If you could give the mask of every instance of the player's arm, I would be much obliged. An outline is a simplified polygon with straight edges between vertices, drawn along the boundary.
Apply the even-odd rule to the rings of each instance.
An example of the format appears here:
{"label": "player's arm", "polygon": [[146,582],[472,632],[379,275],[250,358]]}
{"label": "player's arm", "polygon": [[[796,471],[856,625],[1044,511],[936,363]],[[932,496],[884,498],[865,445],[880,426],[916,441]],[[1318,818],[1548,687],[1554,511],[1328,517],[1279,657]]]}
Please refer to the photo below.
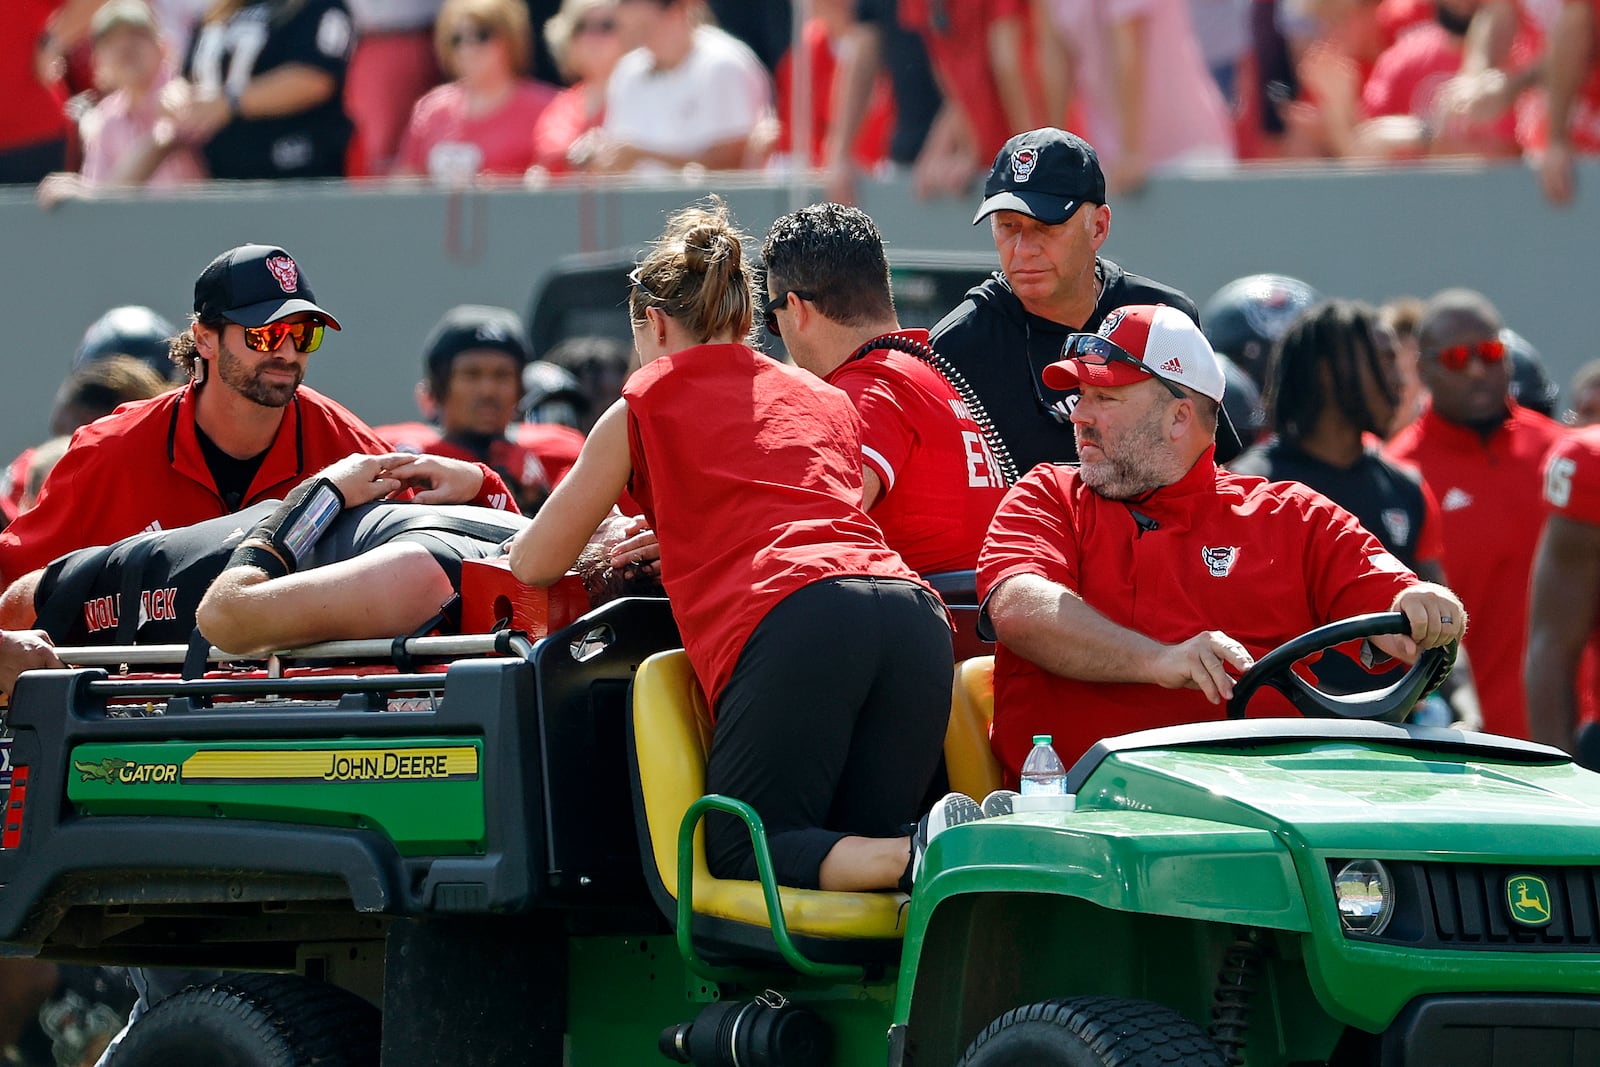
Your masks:
{"label": "player's arm", "polygon": [[511,569],[518,579],[530,585],[548,586],[559,580],[575,562],[626,487],[631,473],[626,400],[617,400],[596,423],[571,471],[556,487],[530,525],[514,537],[510,551]]}
{"label": "player's arm", "polygon": [[1529,629],[1525,663],[1525,688],[1532,739],[1572,751],[1578,716],[1577,677],[1584,646],[1596,620],[1596,598],[1600,596],[1600,526],[1578,522],[1554,513],[1547,520],[1534,560],[1530,602]]}
{"label": "player's arm", "polygon": [[216,646],[234,654],[255,654],[328,640],[388,637],[413,632],[435,615],[456,592],[444,570],[424,547],[413,542],[384,545],[353,558],[302,572],[276,576],[247,563],[228,566],[207,591],[198,608],[196,619],[201,633]]}
{"label": "player's arm", "polygon": [[861,507],[863,511],[869,511],[882,499],[883,491],[883,483],[871,466],[863,464],[863,489]]}

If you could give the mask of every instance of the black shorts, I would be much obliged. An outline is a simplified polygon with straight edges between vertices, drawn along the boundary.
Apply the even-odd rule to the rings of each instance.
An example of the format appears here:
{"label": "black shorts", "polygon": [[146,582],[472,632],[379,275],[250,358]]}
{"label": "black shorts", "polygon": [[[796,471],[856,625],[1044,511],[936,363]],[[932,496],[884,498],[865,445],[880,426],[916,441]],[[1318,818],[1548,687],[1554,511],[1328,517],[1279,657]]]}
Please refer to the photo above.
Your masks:
{"label": "black shorts", "polygon": [[[817,889],[821,862],[842,836],[895,837],[916,820],[939,764],[950,707],[953,672],[952,634],[947,614],[937,596],[917,583],[894,578],[848,577],[818,581],[787,596],[754,628],[720,697],[707,776],[707,790],[749,802],[763,818],[779,884]],[[707,851],[713,875],[754,880],[756,870],[748,833],[740,820],[714,812],[707,817]]]}

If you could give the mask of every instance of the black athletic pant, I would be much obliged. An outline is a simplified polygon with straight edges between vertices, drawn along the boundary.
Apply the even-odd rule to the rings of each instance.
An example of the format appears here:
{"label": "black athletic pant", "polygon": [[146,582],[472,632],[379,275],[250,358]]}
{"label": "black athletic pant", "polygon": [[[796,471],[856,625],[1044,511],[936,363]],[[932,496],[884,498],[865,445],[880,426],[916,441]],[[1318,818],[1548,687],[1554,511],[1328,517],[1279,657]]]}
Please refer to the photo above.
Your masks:
{"label": "black athletic pant", "polygon": [[[843,836],[895,837],[920,816],[924,796],[939,763],[950,708],[953,662],[950,626],[939,598],[919,585],[902,579],[855,577],[823,580],[792,593],[773,608],[751,634],[720,697],[708,773],[708,790],[749,802],[763,818],[779,884],[817,889],[821,861]],[[748,832],[740,819],[714,812],[707,817],[708,862],[713,875],[751,880],[758,876]]]}

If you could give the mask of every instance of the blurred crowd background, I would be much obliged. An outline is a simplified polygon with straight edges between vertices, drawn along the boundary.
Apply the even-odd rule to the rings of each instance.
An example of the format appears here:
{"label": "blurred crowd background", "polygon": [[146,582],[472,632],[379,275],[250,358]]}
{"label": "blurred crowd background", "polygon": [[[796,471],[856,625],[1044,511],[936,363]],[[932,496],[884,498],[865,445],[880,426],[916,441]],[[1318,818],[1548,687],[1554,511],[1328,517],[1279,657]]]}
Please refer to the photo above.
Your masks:
{"label": "blurred crowd background", "polygon": [[1600,148],[1591,0],[708,0],[14,0],[0,47],[0,182],[36,183],[45,206],[111,186],[172,185],[212,179],[344,178],[558,182],[596,173],[823,168],[830,197],[850,202],[859,177],[903,170],[921,197],[967,193],[1010,133],[1052,124],[1080,132],[1100,150],[1114,196],[1136,193],[1153,174],[1218,172],[1277,161],[1357,160],[1398,165],[1427,157],[1528,158],[1554,201],[1572,196],[1571,155]]}

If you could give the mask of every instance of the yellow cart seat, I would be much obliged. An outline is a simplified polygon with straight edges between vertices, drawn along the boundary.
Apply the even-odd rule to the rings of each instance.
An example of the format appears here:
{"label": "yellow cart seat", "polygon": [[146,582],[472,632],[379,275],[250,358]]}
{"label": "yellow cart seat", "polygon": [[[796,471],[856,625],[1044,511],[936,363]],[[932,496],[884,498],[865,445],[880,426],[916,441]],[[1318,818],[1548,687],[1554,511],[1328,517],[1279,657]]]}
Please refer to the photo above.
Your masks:
{"label": "yellow cart seat", "polygon": [[[706,700],[683,650],[656,653],[641,663],[634,678],[631,708],[630,759],[635,777],[636,816],[647,881],[668,919],[676,920],[679,830],[686,810],[706,792],[706,768],[713,732]],[[823,962],[871,963],[897,957],[909,898],[894,892],[833,892],[783,887],[779,896],[788,930],[805,956]],[[760,882],[715,878],[707,868],[703,819],[695,831],[692,901],[695,913],[695,944],[708,959],[776,955]]]}
{"label": "yellow cart seat", "polygon": [[967,659],[956,663],[951,711],[944,748],[945,759],[951,788],[980,801],[992,791],[1002,786],[1002,771],[990,745],[990,733],[994,711],[993,675],[995,658],[991,655]]}

